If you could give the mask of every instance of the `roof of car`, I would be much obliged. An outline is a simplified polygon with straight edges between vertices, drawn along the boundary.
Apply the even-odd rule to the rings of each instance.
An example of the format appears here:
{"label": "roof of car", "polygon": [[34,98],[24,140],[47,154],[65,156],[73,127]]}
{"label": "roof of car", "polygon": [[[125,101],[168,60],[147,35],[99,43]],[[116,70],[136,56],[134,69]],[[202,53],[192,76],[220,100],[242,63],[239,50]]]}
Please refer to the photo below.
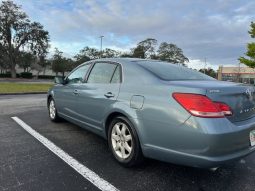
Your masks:
{"label": "roof of car", "polygon": [[93,61],[108,61],[117,62],[123,64],[129,63],[127,64],[134,63],[143,61],[147,61],[151,62],[156,61],[154,62],[159,62],[159,60],[144,59],[134,58],[100,58],[102,59],[97,59]]}

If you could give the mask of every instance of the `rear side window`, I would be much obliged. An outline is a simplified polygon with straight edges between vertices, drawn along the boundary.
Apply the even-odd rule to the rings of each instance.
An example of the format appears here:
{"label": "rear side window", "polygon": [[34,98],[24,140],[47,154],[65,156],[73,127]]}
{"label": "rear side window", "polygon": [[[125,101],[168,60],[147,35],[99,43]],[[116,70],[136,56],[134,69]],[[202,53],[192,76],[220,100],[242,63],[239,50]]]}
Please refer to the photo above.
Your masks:
{"label": "rear side window", "polygon": [[215,80],[215,79],[208,76],[192,69],[165,62],[147,61],[142,61],[138,62],[138,64],[145,69],[149,71],[155,75],[159,78],[163,80],[169,81],[184,80]]}
{"label": "rear side window", "polygon": [[96,63],[91,71],[87,82],[90,83],[110,83],[117,65],[108,63]]}

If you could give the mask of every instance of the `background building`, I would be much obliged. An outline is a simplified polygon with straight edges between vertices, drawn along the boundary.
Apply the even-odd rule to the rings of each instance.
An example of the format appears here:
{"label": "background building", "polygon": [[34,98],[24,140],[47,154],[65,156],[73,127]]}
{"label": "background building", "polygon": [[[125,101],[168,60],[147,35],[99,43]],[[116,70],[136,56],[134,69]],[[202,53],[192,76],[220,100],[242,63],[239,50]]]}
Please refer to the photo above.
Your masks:
{"label": "background building", "polygon": [[239,82],[244,83],[255,84],[255,69],[247,67],[226,67],[220,66],[218,70],[218,80],[227,81]]}

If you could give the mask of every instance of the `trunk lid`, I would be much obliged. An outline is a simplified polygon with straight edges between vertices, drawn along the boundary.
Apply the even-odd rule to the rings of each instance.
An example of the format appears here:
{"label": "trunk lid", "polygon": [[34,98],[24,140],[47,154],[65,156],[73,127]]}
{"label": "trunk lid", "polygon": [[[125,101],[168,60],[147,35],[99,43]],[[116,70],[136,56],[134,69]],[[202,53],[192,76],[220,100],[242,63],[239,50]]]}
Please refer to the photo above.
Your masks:
{"label": "trunk lid", "polygon": [[235,122],[241,121],[254,117],[255,113],[255,91],[254,87],[243,84],[229,84],[224,87],[219,87],[216,89],[207,89],[207,91],[206,95],[214,101],[221,102],[225,103],[231,107],[233,114],[232,116],[227,117],[230,121]]}
{"label": "trunk lid", "polygon": [[233,114],[232,116],[226,117],[232,122],[236,122],[245,120],[255,116],[255,87],[250,85],[242,84],[238,83],[226,82],[213,80],[211,81],[175,81],[169,82],[173,85],[183,86],[191,88],[197,88],[202,89],[206,91],[206,96],[210,98],[212,100],[216,102],[221,102],[226,104],[231,107]]}

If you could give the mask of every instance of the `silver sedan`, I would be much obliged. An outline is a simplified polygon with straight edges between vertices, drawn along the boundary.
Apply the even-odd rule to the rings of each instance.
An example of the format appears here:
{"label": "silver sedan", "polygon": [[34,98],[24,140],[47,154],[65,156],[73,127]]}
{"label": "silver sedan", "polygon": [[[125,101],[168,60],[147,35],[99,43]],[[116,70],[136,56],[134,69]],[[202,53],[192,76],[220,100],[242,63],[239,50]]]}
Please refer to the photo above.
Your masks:
{"label": "silver sedan", "polygon": [[49,116],[52,121],[57,121],[63,118],[103,137],[108,140],[109,147],[115,159],[124,166],[132,166],[141,163],[144,157],[152,158],[178,164],[206,168],[217,167],[227,162],[239,159],[255,151],[255,100],[254,87],[235,83],[218,81],[194,70],[168,63],[150,60],[136,59],[126,59],[102,59],[87,62],[77,67],[65,78],[56,78],[56,85],[48,93],[48,100]]}

